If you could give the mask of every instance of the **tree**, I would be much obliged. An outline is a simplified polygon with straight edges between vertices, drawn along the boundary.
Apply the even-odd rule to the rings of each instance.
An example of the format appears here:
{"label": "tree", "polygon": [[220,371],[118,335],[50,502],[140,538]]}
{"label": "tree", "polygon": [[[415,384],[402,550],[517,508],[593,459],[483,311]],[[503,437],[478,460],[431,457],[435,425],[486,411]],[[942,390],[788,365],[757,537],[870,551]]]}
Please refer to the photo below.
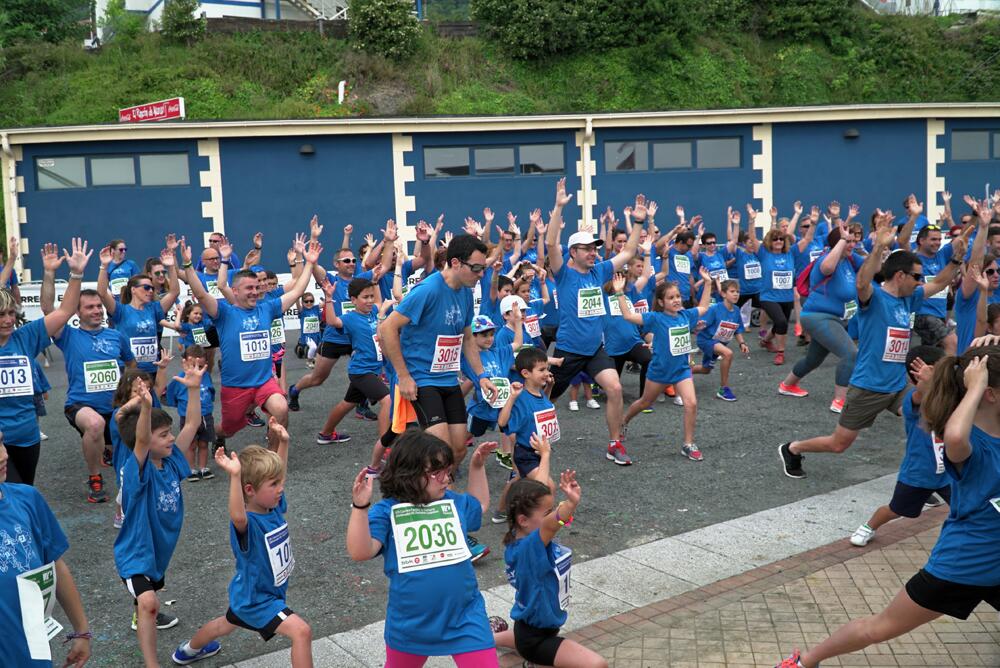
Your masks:
{"label": "tree", "polygon": [[3,0],[0,12],[0,44],[8,45],[20,41],[39,41],[58,42],[71,37],[82,39],[86,29],[79,23],[89,16],[90,0]]}
{"label": "tree", "polygon": [[146,30],[147,17],[144,13],[128,12],[125,0],[110,0],[106,7],[104,16],[98,19],[99,26],[105,31],[104,38],[106,42],[116,39],[133,40]]}
{"label": "tree", "polygon": [[168,0],[163,12],[161,32],[168,41],[189,45],[203,38],[206,33],[206,25],[204,20],[195,16],[195,12],[199,9],[200,4],[199,0]]}
{"label": "tree", "polygon": [[416,49],[421,29],[419,23],[413,13],[413,0],[350,0],[348,11],[349,23],[349,36],[355,48],[396,60],[400,60],[412,54]]}

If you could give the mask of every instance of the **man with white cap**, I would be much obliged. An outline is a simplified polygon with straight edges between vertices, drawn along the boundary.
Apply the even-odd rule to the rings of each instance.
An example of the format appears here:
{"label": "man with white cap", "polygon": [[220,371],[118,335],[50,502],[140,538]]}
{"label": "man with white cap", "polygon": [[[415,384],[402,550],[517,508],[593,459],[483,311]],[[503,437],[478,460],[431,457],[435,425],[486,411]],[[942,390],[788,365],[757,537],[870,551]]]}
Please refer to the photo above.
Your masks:
{"label": "man with white cap", "polygon": [[632,213],[633,227],[624,249],[609,260],[597,262],[597,250],[605,242],[588,232],[575,232],[568,240],[569,258],[566,263],[559,251],[559,238],[562,225],[562,208],[572,199],[565,191],[565,178],[557,182],[555,206],[551,213],[546,240],[551,270],[561,297],[558,334],[553,356],[564,360],[553,370],[554,384],[550,397],[554,401],[568,387],[572,378],[584,370],[604,389],[607,397],[606,416],[609,434],[609,442],[606,454],[607,459],[618,465],[628,465],[632,463],[621,440],[621,429],[623,413],[622,387],[613,362],[603,348],[603,318],[606,313],[601,286],[612,279],[615,272],[622,270],[635,254],[647,215],[644,198],[638,198]]}

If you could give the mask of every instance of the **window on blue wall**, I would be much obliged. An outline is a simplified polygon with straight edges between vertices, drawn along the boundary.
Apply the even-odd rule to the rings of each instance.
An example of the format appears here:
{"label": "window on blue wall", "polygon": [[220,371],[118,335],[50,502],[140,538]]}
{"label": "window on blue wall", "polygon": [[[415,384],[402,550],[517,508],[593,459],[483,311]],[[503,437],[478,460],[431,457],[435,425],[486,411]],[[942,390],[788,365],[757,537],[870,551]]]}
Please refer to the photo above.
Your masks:
{"label": "window on blue wall", "polygon": [[644,141],[634,142],[605,142],[605,170],[611,172],[632,171],[644,171],[648,169],[648,142]]}
{"label": "window on blue wall", "polygon": [[469,147],[433,147],[424,149],[424,173],[426,177],[439,177],[466,176],[470,175]]}
{"label": "window on blue wall", "polygon": [[986,160],[990,158],[990,132],[985,130],[977,131],[951,131],[951,160]]}
{"label": "window on blue wall", "polygon": [[515,168],[514,149],[509,147],[499,148],[480,148],[474,149],[475,171],[477,175],[495,175],[514,174]]}
{"label": "window on blue wall", "polygon": [[85,157],[39,157],[35,161],[37,180],[37,189],[42,190],[48,190],[78,188],[86,187]]}
{"label": "window on blue wall", "polygon": [[564,161],[564,144],[538,144],[536,145],[520,145],[519,150],[520,174],[542,174],[561,173],[565,172]]}
{"label": "window on blue wall", "polygon": [[740,168],[740,138],[735,138],[722,138],[700,139],[696,140],[697,160],[697,168],[702,169],[729,168]]}
{"label": "window on blue wall", "polygon": [[1000,132],[994,132],[993,135],[993,151],[992,155],[994,159],[1000,159]]}
{"label": "window on blue wall", "polygon": [[190,181],[188,156],[185,152],[175,154],[147,154],[139,156],[141,181],[143,186],[157,186],[188,185]]}
{"label": "window on blue wall", "polygon": [[133,156],[122,157],[95,157],[90,159],[91,179],[91,186],[130,186],[135,184],[135,161]]}
{"label": "window on blue wall", "polygon": [[692,155],[692,141],[679,141],[659,142],[653,143],[653,169],[689,169],[693,166]]}

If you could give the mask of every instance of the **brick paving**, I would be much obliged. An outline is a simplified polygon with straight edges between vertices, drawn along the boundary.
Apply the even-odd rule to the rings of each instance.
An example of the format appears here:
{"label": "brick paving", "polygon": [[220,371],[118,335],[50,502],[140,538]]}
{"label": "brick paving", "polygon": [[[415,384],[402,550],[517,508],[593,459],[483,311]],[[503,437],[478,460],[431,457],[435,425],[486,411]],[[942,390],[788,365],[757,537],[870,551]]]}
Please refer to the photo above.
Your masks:
{"label": "brick paving", "polygon": [[[935,542],[947,508],[929,510],[916,520],[899,520],[880,529],[875,540],[863,549],[842,540],[726,579],[689,592],[600,621],[567,635],[604,655],[612,668],[752,668],[773,665],[794,649],[813,646],[846,621],[881,611],[923,563]],[[893,641],[822,663],[826,666],[1000,666],[1000,620],[996,611],[983,603],[966,622],[945,616]],[[513,653],[501,657],[500,667],[521,666],[521,659]]]}

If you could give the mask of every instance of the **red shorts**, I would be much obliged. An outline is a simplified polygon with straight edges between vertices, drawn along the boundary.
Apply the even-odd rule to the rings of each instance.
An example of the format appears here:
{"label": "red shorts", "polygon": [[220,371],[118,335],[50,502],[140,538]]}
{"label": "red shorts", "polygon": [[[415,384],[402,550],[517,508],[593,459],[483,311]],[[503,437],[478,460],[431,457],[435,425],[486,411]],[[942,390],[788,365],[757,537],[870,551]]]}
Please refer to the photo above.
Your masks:
{"label": "red shorts", "polygon": [[222,413],[221,432],[227,436],[232,436],[246,426],[246,414],[252,407],[263,406],[269,397],[273,395],[284,395],[276,380],[272,377],[263,385],[257,388],[242,388],[222,386],[221,391],[221,401]]}

